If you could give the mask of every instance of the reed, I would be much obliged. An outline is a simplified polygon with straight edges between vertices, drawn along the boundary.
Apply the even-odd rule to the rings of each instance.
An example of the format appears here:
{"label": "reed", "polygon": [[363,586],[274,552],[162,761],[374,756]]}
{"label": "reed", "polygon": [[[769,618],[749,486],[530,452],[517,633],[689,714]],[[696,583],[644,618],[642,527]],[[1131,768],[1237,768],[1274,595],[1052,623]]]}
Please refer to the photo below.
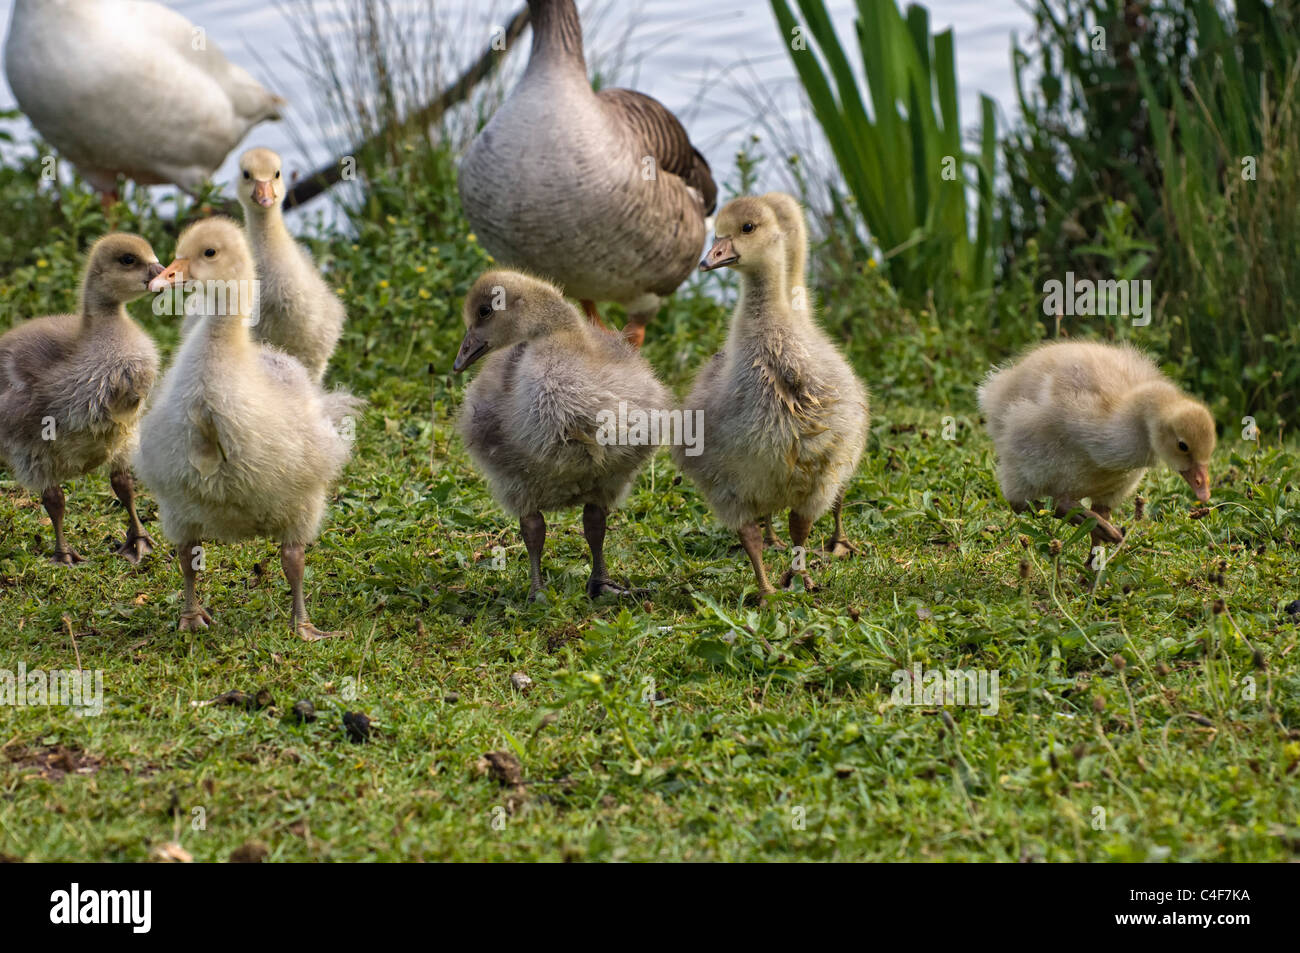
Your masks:
{"label": "reed", "polygon": [[993,178],[996,154],[996,124],[992,99],[981,96],[981,122],[975,151],[963,148],[956,77],[955,42],[951,29],[932,34],[927,10],[919,5],[908,6],[905,17],[893,0],[858,0],[856,22],[857,64],[837,33],[822,0],[771,0],[772,8],[814,114],[838,164],[847,196],[831,195],[836,222],[858,239],[858,253],[865,258],[871,244],[878,248],[888,277],[907,302],[949,308],[961,297],[988,289],[993,284],[995,237]]}

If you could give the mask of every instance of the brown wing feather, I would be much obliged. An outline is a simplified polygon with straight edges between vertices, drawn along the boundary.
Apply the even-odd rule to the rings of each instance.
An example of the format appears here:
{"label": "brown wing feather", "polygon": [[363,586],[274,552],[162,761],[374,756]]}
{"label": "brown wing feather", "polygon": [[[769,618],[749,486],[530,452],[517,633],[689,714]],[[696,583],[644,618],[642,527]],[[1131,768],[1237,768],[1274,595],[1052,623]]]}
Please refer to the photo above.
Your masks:
{"label": "brown wing feather", "polygon": [[602,90],[597,94],[599,98],[620,113],[625,124],[637,134],[646,154],[654,156],[659,168],[677,175],[702,195],[706,216],[716,210],[717,188],[707,161],[691,143],[688,134],[678,119],[657,100],[633,90],[613,88]]}

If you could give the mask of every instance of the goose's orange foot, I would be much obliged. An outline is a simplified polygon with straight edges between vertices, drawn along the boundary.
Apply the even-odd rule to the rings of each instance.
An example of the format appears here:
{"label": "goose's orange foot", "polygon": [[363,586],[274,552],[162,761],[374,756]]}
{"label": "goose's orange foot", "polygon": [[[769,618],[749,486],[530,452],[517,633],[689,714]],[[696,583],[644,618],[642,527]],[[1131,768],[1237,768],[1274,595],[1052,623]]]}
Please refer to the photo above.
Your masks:
{"label": "goose's orange foot", "polygon": [[646,329],[643,324],[637,324],[629,323],[623,329],[623,335],[634,347],[640,349],[643,345]]}

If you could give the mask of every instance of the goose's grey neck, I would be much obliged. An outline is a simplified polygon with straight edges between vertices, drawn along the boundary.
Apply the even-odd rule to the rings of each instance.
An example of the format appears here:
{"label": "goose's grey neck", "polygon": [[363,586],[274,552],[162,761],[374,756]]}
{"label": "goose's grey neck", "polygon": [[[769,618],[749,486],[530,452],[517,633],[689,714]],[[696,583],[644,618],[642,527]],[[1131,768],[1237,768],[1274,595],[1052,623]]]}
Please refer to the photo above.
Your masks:
{"label": "goose's grey neck", "polygon": [[80,311],[84,327],[89,325],[126,316],[125,306],[105,291],[98,289],[95,283],[88,281],[83,285],[80,298]]}
{"label": "goose's grey neck", "polygon": [[531,15],[532,43],[528,72],[556,68],[576,69],[585,76],[586,70],[580,19],[575,0],[527,0]]}
{"label": "goose's grey neck", "polygon": [[787,278],[781,269],[774,268],[744,273],[742,277],[740,296],[737,306],[736,319],[732,321],[730,337],[737,343],[753,339],[755,335],[761,338],[776,326],[790,323],[791,317],[787,300]]}

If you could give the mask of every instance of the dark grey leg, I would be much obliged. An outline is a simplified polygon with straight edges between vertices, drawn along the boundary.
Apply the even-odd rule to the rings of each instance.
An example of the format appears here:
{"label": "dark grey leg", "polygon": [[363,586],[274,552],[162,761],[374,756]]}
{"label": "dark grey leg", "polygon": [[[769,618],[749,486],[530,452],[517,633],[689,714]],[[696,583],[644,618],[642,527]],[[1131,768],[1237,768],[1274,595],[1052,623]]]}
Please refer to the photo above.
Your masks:
{"label": "dark grey leg", "polygon": [[530,580],[529,601],[536,601],[541,595],[543,584],[541,569],[541,557],[545,541],[546,525],[543,516],[539,511],[520,517],[520,530],[530,559]]}
{"label": "dark grey leg", "polygon": [[66,506],[65,496],[60,486],[54,485],[45,489],[42,494],[42,503],[51,519],[55,534],[55,550],[50,559],[54,563],[72,566],[81,563],[86,560],[68,545],[64,533],[64,518]]}
{"label": "dark grey leg", "polygon": [[139,564],[145,556],[153,552],[156,544],[144,529],[136,510],[133,478],[128,469],[113,469],[110,475],[110,482],[114,492],[126,511],[128,519],[128,529],[125,541],[115,552],[135,565]]}
{"label": "dark grey leg", "polygon": [[[805,544],[812,527],[812,520],[792,510],[789,515],[789,526],[793,550],[797,558],[802,555],[805,561],[807,556]],[[798,574],[803,580],[805,590],[810,591],[815,588],[805,562],[804,568],[787,570],[781,581],[782,588],[791,589],[794,576]]]}
{"label": "dark grey leg", "polygon": [[587,584],[587,594],[594,599],[602,595],[645,595],[645,590],[633,590],[618,585],[609,578],[603,551],[607,522],[607,510],[595,504],[585,504],[583,512],[583,523],[584,535],[591,549],[592,563],[592,572]]}

